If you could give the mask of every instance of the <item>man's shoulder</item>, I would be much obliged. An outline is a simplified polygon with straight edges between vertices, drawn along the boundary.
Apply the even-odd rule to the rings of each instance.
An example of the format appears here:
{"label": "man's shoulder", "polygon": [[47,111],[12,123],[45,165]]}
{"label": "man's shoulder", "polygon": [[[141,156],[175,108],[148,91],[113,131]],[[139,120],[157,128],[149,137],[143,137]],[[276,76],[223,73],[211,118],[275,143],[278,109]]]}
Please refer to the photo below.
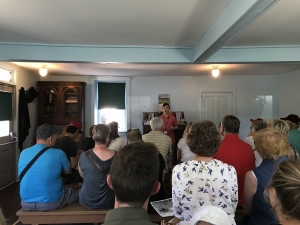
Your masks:
{"label": "man's shoulder", "polygon": [[105,221],[102,225],[121,225],[119,224],[126,225],[131,225],[140,224],[150,225],[155,224],[149,221],[149,216],[146,210],[142,208],[139,208],[125,207],[123,208],[119,208],[110,210],[106,215]]}

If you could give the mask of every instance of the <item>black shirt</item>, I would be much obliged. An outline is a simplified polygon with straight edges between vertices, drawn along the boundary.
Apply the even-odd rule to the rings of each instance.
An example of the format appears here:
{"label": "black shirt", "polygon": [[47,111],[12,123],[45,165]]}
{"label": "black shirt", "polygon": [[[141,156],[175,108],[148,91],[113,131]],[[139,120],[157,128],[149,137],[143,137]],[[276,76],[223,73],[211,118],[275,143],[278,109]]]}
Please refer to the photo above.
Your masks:
{"label": "black shirt", "polygon": [[70,157],[77,157],[77,152],[78,148],[76,142],[72,140],[69,136],[65,136],[58,138],[55,143],[54,148],[58,148],[65,152],[66,155],[69,161],[70,161]]}

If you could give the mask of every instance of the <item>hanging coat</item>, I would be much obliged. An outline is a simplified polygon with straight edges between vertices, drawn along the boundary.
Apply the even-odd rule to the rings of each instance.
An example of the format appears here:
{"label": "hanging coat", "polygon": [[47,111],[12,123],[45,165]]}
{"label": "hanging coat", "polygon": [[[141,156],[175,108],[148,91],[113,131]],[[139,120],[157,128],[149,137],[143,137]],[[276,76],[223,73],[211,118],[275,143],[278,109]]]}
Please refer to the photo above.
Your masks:
{"label": "hanging coat", "polygon": [[27,103],[27,97],[25,91],[25,90],[22,86],[19,92],[19,110],[18,115],[19,113],[18,126],[18,136],[19,138],[18,145],[21,152],[23,149],[23,143],[28,135],[29,134],[29,130],[31,126],[30,124],[30,120],[28,108]]}

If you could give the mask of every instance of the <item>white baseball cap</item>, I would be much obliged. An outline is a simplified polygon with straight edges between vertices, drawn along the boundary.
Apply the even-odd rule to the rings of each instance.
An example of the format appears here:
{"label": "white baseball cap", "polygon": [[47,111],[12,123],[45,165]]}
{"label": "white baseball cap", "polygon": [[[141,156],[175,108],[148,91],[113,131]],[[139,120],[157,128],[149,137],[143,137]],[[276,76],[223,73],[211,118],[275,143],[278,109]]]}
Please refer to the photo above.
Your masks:
{"label": "white baseball cap", "polygon": [[195,225],[200,221],[202,221],[210,223],[214,225],[232,225],[232,224],[226,212],[220,208],[212,205],[205,205],[201,207],[194,213],[194,214],[191,220],[190,221],[190,225]]}

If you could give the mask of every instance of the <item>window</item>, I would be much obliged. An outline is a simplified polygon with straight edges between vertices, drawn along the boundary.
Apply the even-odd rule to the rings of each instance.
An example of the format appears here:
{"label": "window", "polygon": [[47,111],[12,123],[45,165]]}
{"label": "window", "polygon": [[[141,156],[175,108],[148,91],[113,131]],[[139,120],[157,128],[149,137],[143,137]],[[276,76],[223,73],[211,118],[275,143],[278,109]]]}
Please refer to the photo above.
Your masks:
{"label": "window", "polygon": [[1,126],[0,133],[0,137],[8,136],[9,135],[10,127],[10,121],[0,121],[0,128]]}
{"label": "window", "polygon": [[108,124],[113,121],[118,122],[119,126],[119,132],[125,132],[127,129],[127,121],[126,98],[126,82],[98,82],[97,88],[98,90],[98,96],[97,94],[98,99],[97,104],[98,102],[98,108],[97,112],[98,116],[98,123]]}
{"label": "window", "polygon": [[0,80],[10,82],[11,80],[11,72],[7,70],[0,68]]}
{"label": "window", "polygon": [[99,113],[100,123],[105,124],[107,124],[113,121],[119,122],[118,123],[118,127],[119,125],[118,131],[123,132],[124,132],[127,130],[126,121],[126,110],[124,109],[117,109],[109,108],[106,108],[99,110]]}

